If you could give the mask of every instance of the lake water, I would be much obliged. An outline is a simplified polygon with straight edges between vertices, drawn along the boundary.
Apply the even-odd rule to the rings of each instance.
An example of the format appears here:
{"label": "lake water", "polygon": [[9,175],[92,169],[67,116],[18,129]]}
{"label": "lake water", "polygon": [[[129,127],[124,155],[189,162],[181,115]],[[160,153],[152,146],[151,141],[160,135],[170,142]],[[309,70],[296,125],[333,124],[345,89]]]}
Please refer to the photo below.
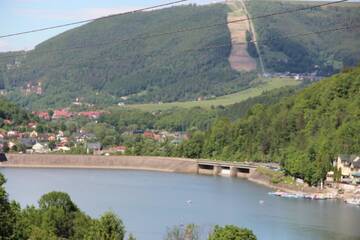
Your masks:
{"label": "lake water", "polygon": [[[268,195],[269,189],[244,180],[219,177],[138,171],[57,169],[0,169],[8,180],[6,187],[11,199],[15,199],[23,205],[30,204],[36,204],[41,195],[50,191],[64,191],[70,194],[72,198],[79,207],[87,213],[95,217],[106,211],[111,210],[118,214],[125,223],[127,231],[135,234],[138,240],[162,240],[168,227],[181,224],[194,223],[200,226],[201,232],[205,235],[213,225],[217,224],[221,225],[230,224],[251,228],[260,240],[286,240],[290,239],[313,240],[330,240],[360,239],[360,208],[347,205],[339,201],[318,201],[291,199],[284,199]],[[187,204],[187,200],[192,200],[191,204]]]}

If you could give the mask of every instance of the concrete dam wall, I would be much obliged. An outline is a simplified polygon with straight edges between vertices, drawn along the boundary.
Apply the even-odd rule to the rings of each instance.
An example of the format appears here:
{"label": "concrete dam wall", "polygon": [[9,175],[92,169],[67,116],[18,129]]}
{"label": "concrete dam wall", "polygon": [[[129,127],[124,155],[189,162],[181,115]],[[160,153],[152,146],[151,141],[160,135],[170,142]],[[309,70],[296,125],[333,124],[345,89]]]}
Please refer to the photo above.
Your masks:
{"label": "concrete dam wall", "polygon": [[85,155],[66,155],[44,154],[6,154],[7,161],[0,163],[0,167],[15,167],[24,168],[28,167],[37,168],[85,168],[92,169],[90,168],[105,169],[122,169],[145,170],[186,173],[192,173],[196,174],[198,168],[197,161],[195,160],[179,158],[157,157],[131,156],[107,156]]}
{"label": "concrete dam wall", "polygon": [[4,161],[0,162],[0,167],[17,168],[72,168],[95,169],[120,169],[143,170],[197,174],[210,175],[223,175],[233,177],[247,178],[255,172],[256,166],[244,163],[226,162],[217,162],[206,160],[198,160],[182,158],[143,156],[109,156],[87,155],[67,155],[45,154],[6,154]]}

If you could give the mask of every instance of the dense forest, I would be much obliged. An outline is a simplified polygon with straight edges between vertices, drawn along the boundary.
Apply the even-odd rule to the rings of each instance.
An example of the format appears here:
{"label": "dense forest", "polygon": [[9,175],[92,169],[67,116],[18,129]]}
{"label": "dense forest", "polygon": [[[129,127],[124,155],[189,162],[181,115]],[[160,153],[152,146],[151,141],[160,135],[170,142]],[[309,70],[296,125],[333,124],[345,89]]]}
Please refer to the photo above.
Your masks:
{"label": "dense forest", "polygon": [[[356,66],[360,61],[360,53],[358,50],[360,47],[360,32],[359,28],[349,29],[341,31],[309,35],[302,37],[284,38],[287,36],[301,33],[314,32],[328,29],[354,25],[360,21],[360,4],[356,3],[344,3],[320,8],[254,20],[255,29],[257,34],[261,54],[263,58],[266,70],[272,72],[292,72],[297,73],[312,72],[316,72],[321,75],[330,75],[346,67]],[[293,9],[299,9],[314,3],[307,3],[271,1],[253,0],[247,2],[248,10],[253,17],[275,12],[281,12]]]}
{"label": "dense forest", "polygon": [[[227,17],[228,7],[222,3],[203,6],[189,5],[110,18],[96,21],[66,32],[40,44],[32,51],[27,52],[25,57],[7,58],[3,53],[0,59],[1,65],[0,81],[5,83],[6,88],[11,89],[24,86],[29,83],[36,85],[41,82],[44,92],[44,96],[32,95],[25,98],[18,92],[8,96],[13,100],[23,105],[36,107],[63,106],[73,101],[78,97],[88,102],[108,104],[120,102],[120,96],[129,96],[128,102],[143,102],[174,101],[188,99],[195,99],[200,96],[224,95],[248,87],[249,82],[256,78],[256,74],[250,73],[241,74],[232,70],[228,62],[229,47],[192,51],[188,49],[199,49],[213,45],[230,43],[230,34],[227,28],[222,26],[184,33],[164,35],[160,37],[147,37],[148,35],[211,24],[225,22]],[[127,42],[123,39],[132,39]]]}

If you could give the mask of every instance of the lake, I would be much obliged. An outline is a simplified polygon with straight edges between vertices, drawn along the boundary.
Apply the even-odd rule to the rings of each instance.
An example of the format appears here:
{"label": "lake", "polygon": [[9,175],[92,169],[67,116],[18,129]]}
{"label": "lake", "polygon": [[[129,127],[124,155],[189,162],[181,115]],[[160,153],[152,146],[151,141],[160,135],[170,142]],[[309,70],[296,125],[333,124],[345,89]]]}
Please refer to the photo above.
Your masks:
{"label": "lake", "polygon": [[268,195],[269,189],[245,180],[221,177],[138,171],[116,170],[51,169],[0,169],[8,180],[6,187],[11,199],[17,200],[23,207],[29,204],[36,204],[41,195],[50,191],[64,191],[69,193],[74,202],[84,211],[93,217],[97,217],[102,213],[109,210],[113,211],[121,217],[126,226],[127,232],[131,232],[140,240],[159,240],[163,239],[168,227],[181,224],[193,223],[198,224],[204,237],[214,224],[222,225],[231,224],[251,228],[260,240],[282,240],[295,239],[330,240],[360,239],[360,208],[348,205],[336,200],[326,201],[317,201],[294,199],[285,199]]}

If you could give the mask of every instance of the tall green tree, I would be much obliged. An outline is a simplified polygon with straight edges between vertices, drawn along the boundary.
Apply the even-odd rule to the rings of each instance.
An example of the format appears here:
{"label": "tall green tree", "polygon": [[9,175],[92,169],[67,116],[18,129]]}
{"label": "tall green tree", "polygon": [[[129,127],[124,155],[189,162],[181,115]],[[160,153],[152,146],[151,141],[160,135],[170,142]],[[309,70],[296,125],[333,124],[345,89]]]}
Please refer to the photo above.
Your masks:
{"label": "tall green tree", "polygon": [[244,228],[240,228],[236,226],[230,225],[226,225],[225,227],[215,226],[214,230],[210,235],[208,239],[209,240],[254,240],[258,239],[256,237],[251,230]]}

